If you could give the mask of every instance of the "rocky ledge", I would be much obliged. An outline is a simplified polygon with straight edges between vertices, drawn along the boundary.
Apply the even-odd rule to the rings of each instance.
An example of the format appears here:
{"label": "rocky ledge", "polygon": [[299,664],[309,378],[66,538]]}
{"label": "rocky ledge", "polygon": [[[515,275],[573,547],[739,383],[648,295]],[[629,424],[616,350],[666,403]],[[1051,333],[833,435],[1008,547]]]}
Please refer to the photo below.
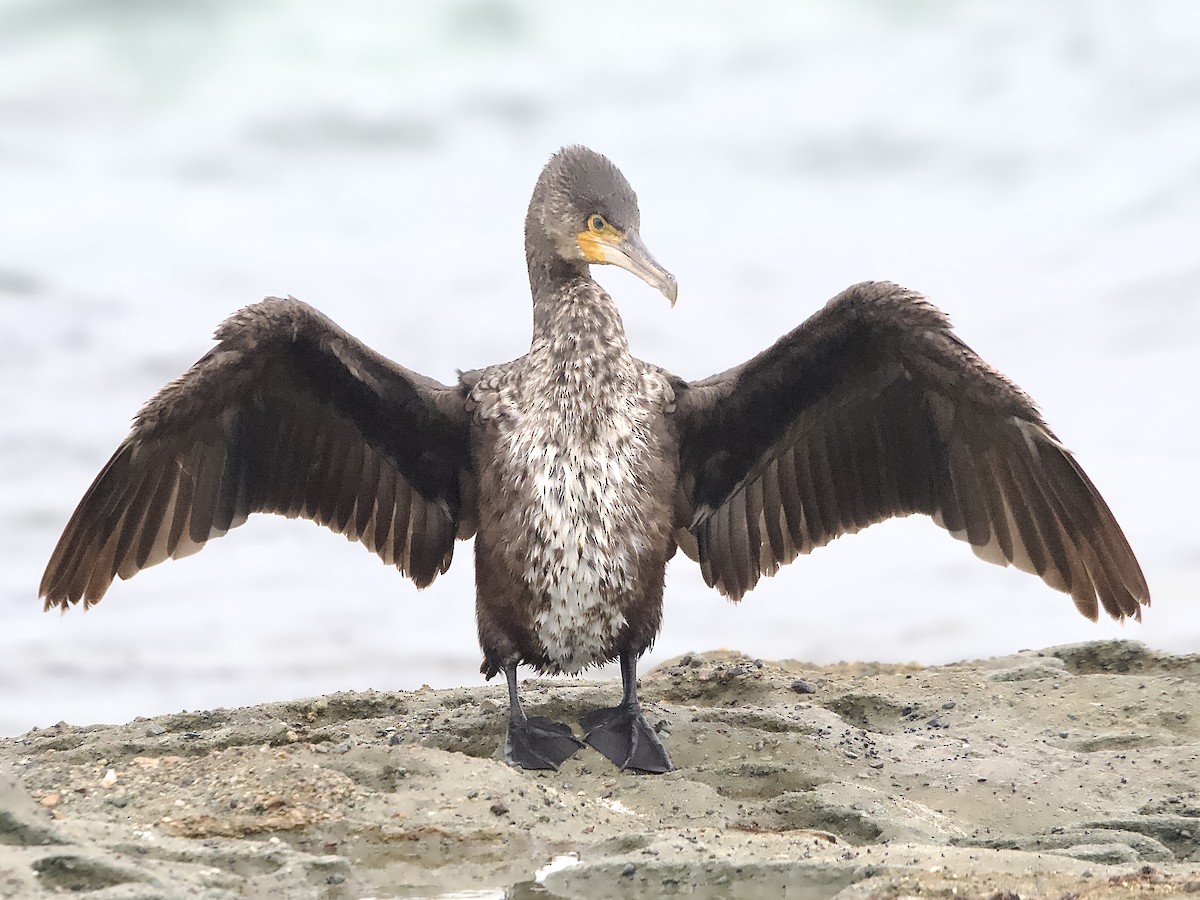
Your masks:
{"label": "rocky ledge", "polygon": [[[1200,894],[1200,656],[1172,656],[1126,642],[1105,641],[935,667],[854,663],[825,666],[760,660],[727,651],[686,655],[642,677],[646,717],[659,729],[678,769],[664,777],[621,773],[588,747],[553,774],[515,771],[498,758],[506,711],[504,687],[351,693],[243,709],[184,713],[113,726],[58,725],[0,741],[0,896],[38,898],[74,891],[94,898],[454,896],[627,896],[892,898],[910,896],[1100,898]],[[615,703],[618,683],[565,680],[532,681],[523,687],[529,711],[572,723],[580,710]]]}

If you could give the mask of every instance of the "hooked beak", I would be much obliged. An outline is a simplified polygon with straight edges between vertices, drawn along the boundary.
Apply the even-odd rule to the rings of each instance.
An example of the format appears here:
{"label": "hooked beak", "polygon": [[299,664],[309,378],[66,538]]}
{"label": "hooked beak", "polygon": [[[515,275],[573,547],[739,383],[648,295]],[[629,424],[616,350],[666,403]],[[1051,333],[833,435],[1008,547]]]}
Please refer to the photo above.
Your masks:
{"label": "hooked beak", "polygon": [[632,273],[651,286],[659,290],[669,301],[673,308],[676,302],[678,289],[675,277],[657,262],[642,242],[636,231],[631,230],[622,235],[613,244],[603,240],[594,240],[590,249],[599,258],[594,258],[588,254],[590,260],[614,265]]}

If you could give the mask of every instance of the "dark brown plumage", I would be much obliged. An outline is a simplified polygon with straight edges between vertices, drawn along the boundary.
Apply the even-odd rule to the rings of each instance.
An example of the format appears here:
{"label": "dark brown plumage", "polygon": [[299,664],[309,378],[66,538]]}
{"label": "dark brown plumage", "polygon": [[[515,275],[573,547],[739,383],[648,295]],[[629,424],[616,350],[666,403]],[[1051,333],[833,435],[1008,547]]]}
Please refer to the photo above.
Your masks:
{"label": "dark brown plumage", "polygon": [[636,197],[619,171],[604,157],[576,146],[556,153],[539,178],[526,221],[526,251],[534,304],[534,334],[529,355],[443,385],[386,360],[297,299],[270,299],[236,313],[217,330],[215,348],[145,405],[128,437],[86,492],[52,555],[39,589],[48,607],[98,603],[112,582],[168,558],[186,556],[259,511],[304,516],[362,543],[424,588],[450,565],[455,541],[477,534],[477,610],[485,673],[506,672],[511,700],[506,757],[525,767],[555,767],[580,746],[566,725],[524,716],[516,692],[516,665],[569,672],[620,657],[625,691],[621,706],[584,715],[587,741],[623,767],[664,772],[671,764],[636,702],[636,661],[659,631],[664,565],[678,547],[700,563],[706,582],[735,600],[800,554],[889,517],[924,512],[990,562],[1016,565],[1070,595],[1084,616],[1138,617],[1150,593],[1118,523],[1085,473],[1044,423],[1030,399],[953,335],[945,316],[916,293],[885,283],[856,284],[756,358],[709,379],[689,383],[630,356],[616,306],[590,276],[590,264],[615,264],[635,272],[675,301],[675,282],[641,245]]}

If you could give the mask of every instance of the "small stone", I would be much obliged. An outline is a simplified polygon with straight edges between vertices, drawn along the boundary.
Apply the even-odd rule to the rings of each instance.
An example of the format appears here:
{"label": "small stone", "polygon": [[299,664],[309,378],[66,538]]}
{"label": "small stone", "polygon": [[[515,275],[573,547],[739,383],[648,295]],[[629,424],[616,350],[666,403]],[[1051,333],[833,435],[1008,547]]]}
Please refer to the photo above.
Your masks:
{"label": "small stone", "polygon": [[466,793],[467,799],[476,799],[480,793],[478,789],[472,789]]}
{"label": "small stone", "polygon": [[948,710],[955,708],[956,704],[956,700],[948,700],[942,704],[942,708]]}
{"label": "small stone", "polygon": [[1058,733],[1058,737],[1064,739],[1068,737],[1070,732],[1066,731],[1061,731],[1059,732]]}
{"label": "small stone", "polygon": [[391,746],[396,746],[402,743],[403,739],[399,734],[394,733],[389,736],[388,743]]}
{"label": "small stone", "polygon": [[805,680],[801,679],[795,679],[790,686],[791,690],[800,694],[812,694],[816,692],[816,688]]}
{"label": "small stone", "polygon": [[499,817],[509,813],[509,807],[501,801],[496,801],[490,805],[490,812],[494,815]]}
{"label": "small stone", "polygon": [[636,865],[632,863],[627,863],[623,868],[621,872],[621,877],[630,877],[634,875],[636,871]]}
{"label": "small stone", "polygon": [[352,743],[349,741],[344,741],[337,744],[330,748],[330,752],[341,754],[348,753],[352,748]]}
{"label": "small stone", "polygon": [[117,774],[114,769],[109,769],[100,782],[106,787],[110,787],[115,784],[118,778]]}
{"label": "small stone", "polygon": [[286,733],[286,738],[288,742],[294,743],[299,740],[299,736],[297,732],[293,730],[288,730]]}
{"label": "small stone", "polygon": [[146,726],[145,731],[146,736],[154,737],[155,736],[159,736],[166,733],[167,729],[160,724],[153,722]]}
{"label": "small stone", "polygon": [[57,806],[61,799],[61,795],[58,793],[50,793],[41,798],[39,802],[41,806],[48,808],[53,808]]}
{"label": "small stone", "polygon": [[326,883],[332,885],[340,885],[344,883],[346,879],[345,875],[338,873],[332,873],[326,878]]}

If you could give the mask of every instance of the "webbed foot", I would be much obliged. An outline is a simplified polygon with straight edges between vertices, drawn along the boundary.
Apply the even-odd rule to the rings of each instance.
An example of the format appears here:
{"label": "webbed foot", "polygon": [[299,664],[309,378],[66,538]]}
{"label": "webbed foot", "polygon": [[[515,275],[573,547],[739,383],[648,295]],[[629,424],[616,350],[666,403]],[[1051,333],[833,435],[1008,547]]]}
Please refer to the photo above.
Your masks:
{"label": "webbed foot", "polygon": [[562,763],[576,753],[583,745],[573,734],[568,726],[545,717],[535,716],[520,722],[510,721],[504,747],[505,759],[509,764],[532,770],[557,770]]}
{"label": "webbed foot", "polygon": [[666,751],[654,730],[646,721],[640,708],[624,705],[597,710],[581,715],[580,721],[586,731],[584,741],[622,769],[629,769],[655,774],[668,772],[674,769]]}

